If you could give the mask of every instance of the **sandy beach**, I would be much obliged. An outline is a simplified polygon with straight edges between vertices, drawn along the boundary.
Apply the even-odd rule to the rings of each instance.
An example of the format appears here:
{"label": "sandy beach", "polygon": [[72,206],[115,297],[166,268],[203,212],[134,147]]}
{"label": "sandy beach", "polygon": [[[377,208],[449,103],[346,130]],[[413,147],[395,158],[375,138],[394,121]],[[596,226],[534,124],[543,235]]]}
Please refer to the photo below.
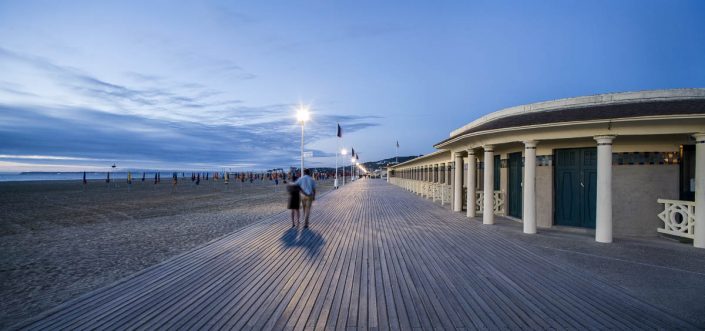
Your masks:
{"label": "sandy beach", "polygon": [[[274,183],[268,180],[225,185],[221,182],[203,181],[197,187],[189,179],[182,181],[173,191],[170,177],[155,186],[152,181],[136,181],[129,189],[125,182],[107,184],[103,181],[91,181],[85,187],[78,181],[0,182],[0,282],[0,328],[5,328],[82,294],[118,280],[133,273],[256,222],[271,215],[285,211],[287,196],[282,182],[276,189]],[[319,195],[332,189],[332,180],[319,182]]]}

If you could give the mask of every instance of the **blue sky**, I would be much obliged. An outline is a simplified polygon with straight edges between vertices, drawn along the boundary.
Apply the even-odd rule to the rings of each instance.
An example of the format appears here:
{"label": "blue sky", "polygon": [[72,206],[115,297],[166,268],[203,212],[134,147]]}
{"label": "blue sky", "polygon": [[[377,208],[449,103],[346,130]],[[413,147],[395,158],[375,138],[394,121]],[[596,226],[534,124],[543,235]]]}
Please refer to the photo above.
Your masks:
{"label": "blue sky", "polygon": [[314,116],[306,131],[306,149],[315,152],[311,165],[334,166],[336,121],[344,128],[343,145],[358,150],[363,161],[394,157],[396,139],[400,144],[400,155],[425,154],[449,132],[489,112],[516,105],[566,97],[624,91],[705,86],[705,1],[623,1],[435,1],[431,2],[327,1],[296,2],[164,1],[0,1],[0,171],[37,170],[104,170],[115,162],[121,167],[164,169],[264,169],[298,164],[300,130],[295,121],[295,106],[309,104]]}

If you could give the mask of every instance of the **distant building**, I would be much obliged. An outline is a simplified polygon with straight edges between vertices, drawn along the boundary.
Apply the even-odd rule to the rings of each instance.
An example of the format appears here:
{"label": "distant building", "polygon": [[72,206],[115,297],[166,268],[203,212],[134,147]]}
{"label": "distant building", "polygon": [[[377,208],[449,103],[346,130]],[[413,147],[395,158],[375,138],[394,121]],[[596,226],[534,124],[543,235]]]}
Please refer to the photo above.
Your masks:
{"label": "distant building", "polygon": [[[705,89],[675,89],[607,94],[549,101],[508,108],[484,116],[451,132],[449,138],[435,144],[437,152],[389,167],[391,182],[429,198],[450,204],[455,211],[465,210],[469,218],[481,213],[485,224],[494,224],[494,214],[503,215],[524,223],[524,232],[534,233],[537,229],[559,226],[595,229],[595,239],[600,242],[611,242],[614,236],[647,236],[661,233],[694,239],[695,246],[705,248]],[[482,213],[490,207],[493,213]]]}

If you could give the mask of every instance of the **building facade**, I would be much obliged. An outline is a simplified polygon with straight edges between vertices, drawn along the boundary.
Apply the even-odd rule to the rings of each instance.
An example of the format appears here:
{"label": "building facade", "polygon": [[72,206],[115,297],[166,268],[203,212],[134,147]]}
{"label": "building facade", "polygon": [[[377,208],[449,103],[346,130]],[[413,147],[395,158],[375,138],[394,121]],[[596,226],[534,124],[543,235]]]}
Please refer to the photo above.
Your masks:
{"label": "building facade", "polygon": [[451,132],[448,138],[434,145],[438,151],[389,168],[389,181],[429,198],[450,204],[455,212],[465,211],[468,217],[482,216],[483,224],[493,224],[495,215],[501,215],[523,223],[524,233],[535,233],[537,228],[564,227],[594,229],[596,241],[608,243],[616,236],[651,236],[660,233],[693,239],[696,247],[705,248],[705,89],[675,89],[607,94],[549,101],[508,108],[487,115]]}

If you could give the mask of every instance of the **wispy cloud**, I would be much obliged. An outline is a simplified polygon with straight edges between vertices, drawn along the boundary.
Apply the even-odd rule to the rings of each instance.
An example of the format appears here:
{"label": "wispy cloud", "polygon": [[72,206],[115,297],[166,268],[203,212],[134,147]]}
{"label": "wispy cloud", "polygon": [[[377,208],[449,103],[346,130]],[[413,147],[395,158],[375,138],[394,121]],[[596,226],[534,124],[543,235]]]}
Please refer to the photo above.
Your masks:
{"label": "wispy cloud", "polygon": [[10,155],[0,154],[0,159],[10,159],[33,160],[61,160],[84,161],[107,161],[105,160],[90,158],[77,157],[61,156],[39,155]]}
{"label": "wispy cloud", "polygon": [[[19,53],[0,47],[0,60],[9,67],[15,62],[32,68],[42,76],[44,84],[53,84],[53,90],[63,90],[74,98],[79,98],[83,104],[92,105],[97,110],[118,113],[130,113],[146,117],[184,121],[199,121],[214,117],[214,112],[225,113],[230,111],[229,106],[241,104],[243,100],[218,98],[223,93],[206,87],[197,83],[180,83],[182,89],[158,87],[133,87],[104,80],[72,67],[59,65],[43,57]],[[54,97],[40,95],[34,92],[8,86],[12,82],[0,81],[0,89],[13,93],[36,97],[50,104],[61,106],[63,104]],[[222,60],[212,65],[213,71],[235,71],[249,79],[251,75],[229,61]],[[151,83],[165,86],[159,82],[165,79],[154,75],[149,75],[129,72],[125,75],[134,78],[141,79],[143,83]],[[194,108],[205,111],[193,113]]]}
{"label": "wispy cloud", "polygon": [[[299,129],[292,115],[295,104],[283,103],[255,106],[247,105],[244,101],[198,83],[172,83],[173,87],[168,89],[168,78],[155,75],[126,72],[126,76],[133,81],[140,81],[140,87],[104,80],[72,67],[59,65],[47,59],[0,48],[0,60],[6,65],[15,63],[30,67],[43,79],[52,83],[52,92],[62,87],[73,103],[44,92],[27,89],[24,85],[0,80],[0,155],[0,159],[45,163],[58,160],[82,164],[112,163],[118,160],[135,164],[190,165],[208,164],[215,165],[271,165],[294,164],[298,157],[298,135]],[[347,134],[378,125],[375,117],[351,115],[333,115],[320,113],[307,126],[306,142],[311,143],[335,136],[335,122],[344,123]],[[26,96],[23,102],[13,102],[14,98],[2,98],[2,91]],[[226,61],[216,62],[213,67],[222,66],[234,71],[242,71],[240,67]],[[317,157],[335,156],[316,149]]]}

